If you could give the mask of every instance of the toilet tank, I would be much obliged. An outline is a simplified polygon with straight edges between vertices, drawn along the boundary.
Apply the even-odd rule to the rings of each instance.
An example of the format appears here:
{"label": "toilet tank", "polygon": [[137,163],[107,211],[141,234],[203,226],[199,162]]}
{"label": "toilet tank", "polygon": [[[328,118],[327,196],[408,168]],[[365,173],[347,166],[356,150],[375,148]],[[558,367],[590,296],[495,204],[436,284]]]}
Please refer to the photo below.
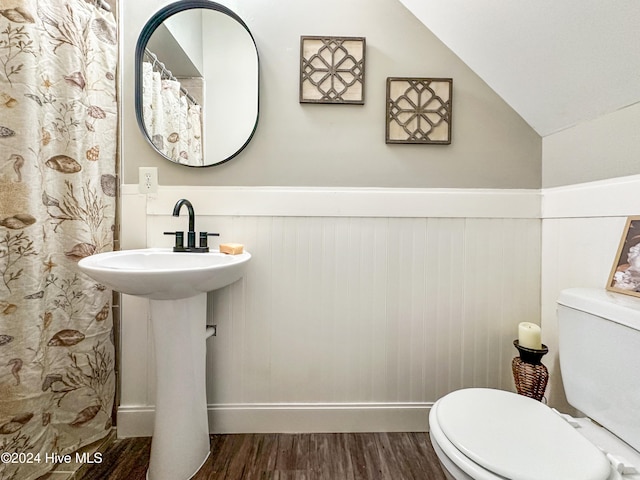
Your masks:
{"label": "toilet tank", "polygon": [[636,449],[640,451],[640,298],[609,292],[603,289],[592,289],[574,288],[561,291],[558,301],[559,354],[562,379],[568,402],[577,409],[606,428]]}

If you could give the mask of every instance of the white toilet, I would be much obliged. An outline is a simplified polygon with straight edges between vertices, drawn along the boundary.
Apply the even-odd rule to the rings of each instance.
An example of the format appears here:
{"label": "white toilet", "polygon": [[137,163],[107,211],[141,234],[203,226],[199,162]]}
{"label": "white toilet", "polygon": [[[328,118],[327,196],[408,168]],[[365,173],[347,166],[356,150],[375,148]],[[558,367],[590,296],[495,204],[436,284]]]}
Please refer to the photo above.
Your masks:
{"label": "white toilet", "polygon": [[568,402],[590,418],[574,418],[562,414],[533,399],[501,390],[474,388],[455,391],[438,400],[432,408],[429,417],[431,441],[447,477],[456,480],[640,480],[640,299],[596,289],[569,289],[561,292],[558,302],[559,353],[562,378]]}

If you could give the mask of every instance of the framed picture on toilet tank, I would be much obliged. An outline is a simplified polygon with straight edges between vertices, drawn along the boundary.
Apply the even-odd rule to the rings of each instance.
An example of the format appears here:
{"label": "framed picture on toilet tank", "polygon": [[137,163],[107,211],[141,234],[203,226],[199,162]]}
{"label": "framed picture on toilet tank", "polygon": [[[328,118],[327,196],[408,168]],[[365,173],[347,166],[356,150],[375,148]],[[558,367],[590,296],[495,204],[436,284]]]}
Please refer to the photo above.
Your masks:
{"label": "framed picture on toilet tank", "polygon": [[627,219],[608,281],[607,290],[640,297],[640,216],[627,217]]}

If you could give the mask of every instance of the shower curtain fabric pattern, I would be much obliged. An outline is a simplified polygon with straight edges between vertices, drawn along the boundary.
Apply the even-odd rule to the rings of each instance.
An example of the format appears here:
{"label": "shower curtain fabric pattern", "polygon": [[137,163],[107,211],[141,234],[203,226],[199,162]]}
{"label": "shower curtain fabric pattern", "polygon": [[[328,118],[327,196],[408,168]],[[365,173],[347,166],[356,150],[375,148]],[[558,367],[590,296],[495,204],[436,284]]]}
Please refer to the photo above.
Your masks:
{"label": "shower curtain fabric pattern", "polygon": [[143,66],[143,117],[146,129],[155,147],[166,156],[176,162],[191,166],[203,166],[202,143],[202,114],[200,106],[187,101],[186,97],[181,94],[181,85],[179,81],[167,79],[162,79],[160,72],[154,70],[152,63],[144,61]]}
{"label": "shower curtain fabric pattern", "polygon": [[115,393],[114,346],[112,335],[111,291],[78,271],[77,262],[85,256],[113,249],[116,190],[115,168],[117,128],[116,69],[118,56],[114,16],[82,0],[0,0],[0,204],[0,452],[15,454],[0,461],[0,480],[27,480],[36,478],[55,466],[45,455],[70,453],[107,435],[111,428],[111,416]]}

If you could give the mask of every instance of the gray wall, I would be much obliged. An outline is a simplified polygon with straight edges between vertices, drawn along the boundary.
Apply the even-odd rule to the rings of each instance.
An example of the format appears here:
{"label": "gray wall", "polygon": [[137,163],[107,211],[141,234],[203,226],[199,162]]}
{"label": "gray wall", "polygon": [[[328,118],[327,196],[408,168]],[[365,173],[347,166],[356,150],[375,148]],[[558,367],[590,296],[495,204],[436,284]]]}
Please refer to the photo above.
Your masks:
{"label": "gray wall", "polygon": [[552,187],[600,180],[631,175],[640,174],[640,104],[636,104],[581,124],[549,136],[543,138],[543,187]]}
{"label": "gray wall", "polygon": [[[194,169],[175,165],[163,159],[148,146],[137,127],[134,110],[134,48],[139,32],[151,14],[171,2],[163,0],[122,1],[123,87],[122,149],[124,183],[137,183],[139,166],[158,166],[160,184],[174,185],[416,187],[539,188],[541,184],[542,140],[511,108],[396,0],[327,0],[323,2],[288,0],[269,2],[263,0],[221,1],[244,18],[256,40],[261,60],[260,121],[254,139],[239,156],[225,164],[205,169]],[[366,104],[362,106],[340,105],[303,105],[298,102],[299,63],[299,39],[301,35],[365,36],[367,41],[366,78]],[[452,77],[454,81],[452,145],[433,145],[386,145],[384,141],[385,82],[387,76]]]}

